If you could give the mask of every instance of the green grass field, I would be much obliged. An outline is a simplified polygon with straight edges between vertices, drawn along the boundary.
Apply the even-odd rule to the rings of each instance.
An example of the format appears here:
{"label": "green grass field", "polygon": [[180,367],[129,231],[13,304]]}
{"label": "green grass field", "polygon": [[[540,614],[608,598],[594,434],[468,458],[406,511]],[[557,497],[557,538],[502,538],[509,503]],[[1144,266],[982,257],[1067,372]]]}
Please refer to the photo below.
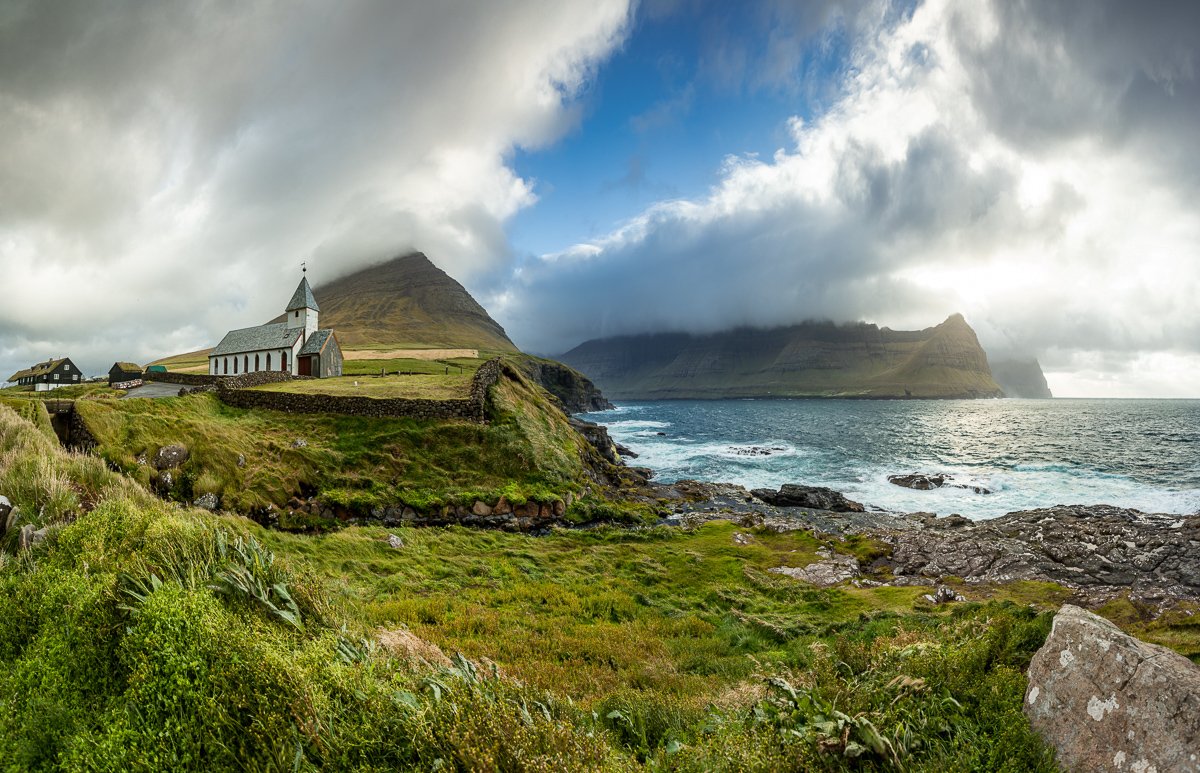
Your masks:
{"label": "green grass field", "polygon": [[258,386],[254,390],[342,396],[358,396],[378,399],[389,398],[426,399],[430,400],[461,399],[468,398],[473,372],[469,371],[461,373],[455,371],[446,376],[440,370],[420,375],[390,376],[346,376],[331,378],[274,383]]}

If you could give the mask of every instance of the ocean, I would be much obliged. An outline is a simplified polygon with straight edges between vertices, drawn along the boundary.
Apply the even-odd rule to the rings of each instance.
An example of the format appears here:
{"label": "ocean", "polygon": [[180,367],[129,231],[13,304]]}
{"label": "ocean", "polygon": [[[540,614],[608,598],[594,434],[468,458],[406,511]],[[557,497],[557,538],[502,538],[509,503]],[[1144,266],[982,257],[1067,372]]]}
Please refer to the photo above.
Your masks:
{"label": "ocean", "polygon": [[[736,483],[752,488],[776,488],[785,483],[827,486],[873,508],[898,512],[924,511],[986,519],[1013,511],[1067,504],[1108,504],[1151,512],[1190,514],[1200,511],[1200,400],[1116,400],[1102,399],[903,401],[753,399],[745,400],[626,402],[609,411],[586,414],[586,419],[606,425],[612,438],[640,455],[629,463],[654,469],[656,481],[669,482],[685,478]],[[993,493],[946,487],[925,492],[889,484],[888,474],[947,473],[958,483],[984,487]]]}

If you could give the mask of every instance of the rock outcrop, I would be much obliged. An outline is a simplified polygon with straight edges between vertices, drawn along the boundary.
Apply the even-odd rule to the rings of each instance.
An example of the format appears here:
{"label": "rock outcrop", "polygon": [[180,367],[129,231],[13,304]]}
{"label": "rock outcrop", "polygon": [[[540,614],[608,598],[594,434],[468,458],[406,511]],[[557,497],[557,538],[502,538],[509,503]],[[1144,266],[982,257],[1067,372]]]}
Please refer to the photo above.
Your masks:
{"label": "rock outcrop", "polygon": [[841,493],[825,487],[816,487],[793,484],[785,484],[777,491],[766,489],[753,489],[750,493],[764,502],[779,507],[802,507],[837,512],[865,512],[864,505],[848,499]]}
{"label": "rock outcrop", "polygon": [[1200,773],[1200,667],[1173,651],[1129,637],[1105,619],[1072,605],[1064,605],[1056,616],[1050,636],[1031,662],[1024,709],[1034,729],[1056,750],[1058,763],[1071,772]]}
{"label": "rock outcrop", "polygon": [[606,427],[595,423],[586,421],[573,416],[569,420],[570,425],[584,437],[600,454],[608,462],[615,465],[623,464],[618,447],[609,435]]}
{"label": "rock outcrop", "polygon": [[579,413],[608,410],[614,407],[604,396],[592,381],[577,370],[559,362],[526,356],[520,356],[513,359],[519,370],[531,380],[541,386],[558,400],[568,413]]}
{"label": "rock outcrop", "polygon": [[987,521],[973,521],[957,514],[941,517],[928,513],[897,515],[883,512],[837,511],[829,508],[777,506],[761,498],[775,493],[769,490],[749,492],[737,485],[681,481],[669,484],[650,484],[656,500],[672,502],[675,513],[667,522],[752,518],[777,531],[809,529],[833,535],[863,534],[888,545],[891,553],[874,568],[891,570],[897,584],[933,585],[946,577],[957,577],[971,584],[1028,580],[1054,582],[1074,591],[1077,600],[1091,607],[1124,595],[1136,602],[1165,606],[1181,600],[1200,600],[1200,514],[1189,516],[1146,513],[1104,505],[1064,506],[1012,513]]}
{"label": "rock outcrop", "polygon": [[909,473],[909,474],[888,475],[888,481],[894,485],[916,490],[930,490],[947,486],[953,488],[967,489],[979,494],[988,494],[992,493],[988,488],[978,485],[955,482],[953,476],[946,474],[935,474]]}
{"label": "rock outcrop", "polygon": [[988,521],[956,522],[922,514],[901,519],[905,525],[879,537],[892,545],[891,565],[895,574],[931,578],[955,576],[974,582],[997,582],[1026,579],[1056,582],[1079,590],[1084,597],[1096,602],[1127,593],[1132,599],[1154,603],[1175,599],[1200,599],[1200,518],[1150,514],[1103,505],[1091,506],[1065,506],[1013,513]]}
{"label": "rock outcrop", "polygon": [[634,399],[720,398],[747,397],[967,398],[1000,397],[1003,391],[993,379],[986,356],[974,332],[961,315],[955,314],[939,325],[919,331],[896,331],[863,323],[847,325],[813,322],[769,330],[739,329],[699,336],[676,333],[618,337],[588,341],[558,358],[587,375],[610,397]]}
{"label": "rock outcrop", "polygon": [[860,576],[860,568],[857,560],[852,556],[836,554],[824,549],[817,552],[821,555],[821,560],[802,567],[776,567],[768,569],[769,572],[780,574],[820,587],[828,587]]}

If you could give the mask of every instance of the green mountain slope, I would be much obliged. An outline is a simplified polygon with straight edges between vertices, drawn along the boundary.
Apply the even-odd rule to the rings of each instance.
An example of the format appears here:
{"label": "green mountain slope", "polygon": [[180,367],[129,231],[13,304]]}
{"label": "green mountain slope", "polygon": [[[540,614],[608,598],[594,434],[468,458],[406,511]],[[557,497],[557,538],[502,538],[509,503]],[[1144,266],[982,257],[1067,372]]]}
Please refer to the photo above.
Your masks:
{"label": "green mountain slope", "polygon": [[986,356],[972,328],[957,313],[938,326],[919,331],[896,331],[863,323],[842,326],[812,322],[771,330],[739,329],[710,335],[666,334],[621,337],[588,341],[558,358],[590,377],[611,399],[651,399],[753,397],[966,398],[999,397],[1003,393],[991,375]]}
{"label": "green mountain slope", "polygon": [[321,326],[335,329],[343,348],[367,348],[412,346],[481,349],[491,351],[516,351],[515,347],[503,330],[459,283],[431,262],[423,253],[414,252],[359,271],[315,288],[314,293],[319,304]]}

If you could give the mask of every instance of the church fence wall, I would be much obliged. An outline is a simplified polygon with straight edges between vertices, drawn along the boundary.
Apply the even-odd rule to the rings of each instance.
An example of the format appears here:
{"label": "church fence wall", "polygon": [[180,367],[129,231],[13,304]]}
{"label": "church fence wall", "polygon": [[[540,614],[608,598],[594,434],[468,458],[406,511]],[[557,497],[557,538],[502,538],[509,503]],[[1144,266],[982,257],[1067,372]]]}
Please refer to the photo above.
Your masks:
{"label": "church fence wall", "polygon": [[217,383],[221,377],[207,374],[169,372],[153,372],[149,371],[143,374],[143,380],[192,386],[203,386]]}

